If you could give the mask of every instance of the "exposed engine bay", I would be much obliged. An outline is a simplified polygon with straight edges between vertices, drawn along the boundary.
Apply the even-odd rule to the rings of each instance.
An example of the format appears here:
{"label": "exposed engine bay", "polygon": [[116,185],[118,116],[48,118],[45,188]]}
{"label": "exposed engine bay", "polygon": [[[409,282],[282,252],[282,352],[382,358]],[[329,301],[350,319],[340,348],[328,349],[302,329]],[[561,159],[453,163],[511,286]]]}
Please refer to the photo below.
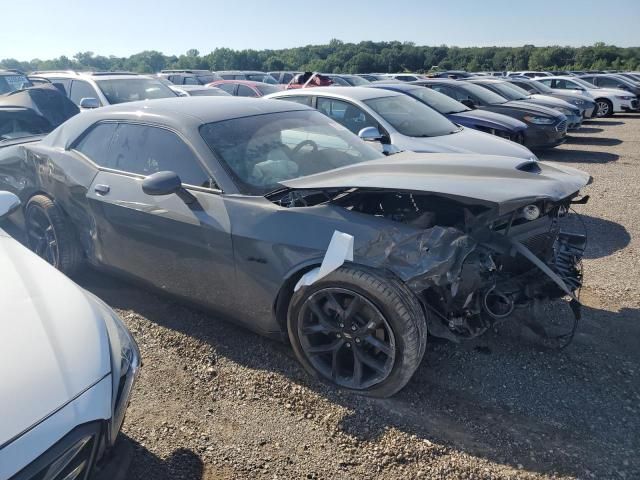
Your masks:
{"label": "exposed engine bay", "polygon": [[[505,214],[498,215],[495,209],[483,204],[436,194],[379,190],[344,189],[340,190],[294,190],[270,199],[285,207],[306,207],[327,203],[340,206],[351,211],[374,216],[415,227],[425,234],[412,239],[425,253],[448,261],[422,265],[406,245],[406,239],[381,242],[407,250],[404,267],[415,268],[415,278],[402,278],[419,297],[428,313],[429,333],[455,341],[477,337],[500,322],[517,317],[532,321],[540,304],[565,298],[573,317],[565,332],[555,336],[560,347],[566,346],[573,337],[580,313],[578,294],[582,284],[582,258],[586,244],[586,232],[571,233],[571,203],[585,203],[589,197],[576,201],[577,192],[559,201],[536,199]],[[383,262],[379,260],[380,251],[374,247],[359,250],[360,254],[376,260],[376,264],[393,270],[399,259],[388,254]],[[539,328],[539,335],[552,335]],[[439,270],[438,276],[431,274]]]}

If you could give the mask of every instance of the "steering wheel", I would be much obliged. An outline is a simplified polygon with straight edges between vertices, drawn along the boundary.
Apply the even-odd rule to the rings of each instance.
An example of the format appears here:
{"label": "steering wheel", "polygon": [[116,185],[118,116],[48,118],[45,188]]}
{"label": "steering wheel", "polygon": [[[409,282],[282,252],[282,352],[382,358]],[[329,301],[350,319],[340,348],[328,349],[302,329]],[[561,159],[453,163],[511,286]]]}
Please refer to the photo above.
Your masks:
{"label": "steering wheel", "polygon": [[318,145],[314,141],[307,139],[298,144],[294,149],[293,147],[292,154],[293,156],[297,156],[301,149],[308,145],[312,146],[312,151],[309,153],[314,153],[318,151]]}

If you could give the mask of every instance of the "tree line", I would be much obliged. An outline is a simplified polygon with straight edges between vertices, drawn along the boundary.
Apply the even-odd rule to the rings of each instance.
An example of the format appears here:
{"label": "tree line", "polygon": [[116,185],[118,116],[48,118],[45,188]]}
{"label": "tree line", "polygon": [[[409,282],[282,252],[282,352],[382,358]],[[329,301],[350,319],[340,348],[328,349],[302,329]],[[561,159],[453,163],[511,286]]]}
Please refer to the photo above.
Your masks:
{"label": "tree line", "polygon": [[640,70],[640,47],[625,48],[598,42],[591,46],[575,47],[557,46],[537,47],[533,45],[525,45],[521,47],[490,47],[418,46],[411,42],[381,42],[365,41],[357,43],[346,43],[335,39],[324,45],[313,45],[275,50],[237,50],[221,47],[203,55],[194,48],[179,56],[169,56],[157,51],[145,51],[126,57],[96,55],[92,52],[79,52],[71,58],[64,56],[48,60],[34,59],[30,61],[7,59],[0,60],[0,68],[18,69],[24,71],[70,69],[78,70],[131,71],[141,73],[152,73],[168,68],[221,70],[259,70],[263,71],[292,70],[317,71],[329,73],[355,73],[378,72],[383,73],[408,72],[425,72],[435,69],[458,69],[472,71],[543,70]]}

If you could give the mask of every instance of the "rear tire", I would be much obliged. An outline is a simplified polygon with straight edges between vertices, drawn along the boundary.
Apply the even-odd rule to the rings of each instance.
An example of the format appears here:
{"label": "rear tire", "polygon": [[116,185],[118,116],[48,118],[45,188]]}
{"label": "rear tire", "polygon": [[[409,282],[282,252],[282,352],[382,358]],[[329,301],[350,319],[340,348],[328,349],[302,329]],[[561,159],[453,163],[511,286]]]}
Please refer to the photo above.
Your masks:
{"label": "rear tire", "polygon": [[84,259],[81,248],[72,225],[67,217],[51,198],[43,195],[35,195],[28,202],[24,210],[28,247],[56,268],[66,274],[71,275],[75,273],[81,268]]}
{"label": "rear tire", "polygon": [[597,112],[596,116],[601,118],[611,116],[613,115],[613,106],[610,100],[603,98],[599,98],[601,99],[596,99]]}
{"label": "rear tire", "polygon": [[399,281],[370,269],[348,266],[343,266],[326,277],[294,293],[289,306],[287,323],[288,333],[295,355],[306,370],[316,377],[340,387],[364,395],[375,397],[388,397],[402,389],[411,378],[421,362],[426,346],[427,333],[425,315],[415,295]]}

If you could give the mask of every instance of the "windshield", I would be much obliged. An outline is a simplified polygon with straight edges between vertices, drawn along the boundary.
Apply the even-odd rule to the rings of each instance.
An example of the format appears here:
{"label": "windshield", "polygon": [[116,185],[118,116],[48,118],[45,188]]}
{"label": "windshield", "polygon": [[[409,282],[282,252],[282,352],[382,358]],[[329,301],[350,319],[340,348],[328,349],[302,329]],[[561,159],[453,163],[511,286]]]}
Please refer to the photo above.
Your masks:
{"label": "windshield", "polygon": [[205,85],[209,83],[213,82],[219,79],[220,78],[216,78],[216,76],[212,75],[197,75],[196,77],[200,83],[200,84]]}
{"label": "windshield", "polygon": [[573,82],[586,89],[596,89],[600,88],[596,86],[581,79],[577,78],[571,78],[571,80],[567,80],[567,85],[571,87],[571,82]]}
{"label": "windshield", "polygon": [[260,82],[270,84],[278,84],[278,83],[271,75],[265,74],[246,74],[246,79],[252,81]]}
{"label": "windshield", "polygon": [[416,88],[409,91],[409,95],[416,98],[442,114],[453,114],[471,110],[468,107],[448,96],[439,92],[437,92],[428,88],[420,87],[421,88]]}
{"label": "windshield", "polygon": [[538,90],[539,91],[543,93],[552,93],[554,92],[551,88],[544,84],[536,80],[531,80],[529,83],[534,85]]}
{"label": "windshield", "polygon": [[391,96],[371,99],[363,101],[367,105],[395,128],[401,134],[412,137],[435,137],[454,133],[461,130],[441,114],[423,103],[406,95]]}
{"label": "windshield", "polygon": [[261,92],[262,96],[265,96],[269,94],[278,92],[282,89],[278,86],[276,86],[269,84],[257,84],[256,83],[255,88]]}
{"label": "windshield", "polygon": [[466,82],[464,83],[460,82],[460,87],[473,96],[474,96],[481,100],[481,102],[491,104],[500,104],[505,103],[509,100],[485,88],[475,84]]}
{"label": "windshield", "polygon": [[507,83],[492,82],[491,84],[479,84],[482,85],[486,85],[487,88],[489,88],[508,100],[523,100],[528,97],[528,93],[522,94],[517,91]]}
{"label": "windshield", "polygon": [[349,83],[352,86],[364,86],[369,84],[372,83],[363,78],[356,76],[345,76],[347,77],[343,77],[345,81]]}
{"label": "windshield", "polygon": [[304,110],[258,115],[201,125],[200,133],[209,147],[235,179],[243,194],[263,195],[280,187],[279,182],[383,157],[382,154],[362,141],[344,127],[316,111]]}
{"label": "windshield", "polygon": [[333,83],[334,85],[341,86],[352,86],[348,81],[341,77],[337,76],[329,75],[331,76],[327,76]]}
{"label": "windshield", "polygon": [[97,83],[110,104],[116,104],[141,100],[166,98],[179,96],[168,87],[156,79],[136,78],[124,78],[122,79],[96,80]]}
{"label": "windshield", "polygon": [[4,94],[23,89],[33,86],[26,76],[18,74],[13,75],[0,75],[0,94]]}
{"label": "windshield", "polygon": [[54,128],[47,119],[37,114],[31,109],[7,107],[9,108],[0,108],[0,141],[48,133]]}

